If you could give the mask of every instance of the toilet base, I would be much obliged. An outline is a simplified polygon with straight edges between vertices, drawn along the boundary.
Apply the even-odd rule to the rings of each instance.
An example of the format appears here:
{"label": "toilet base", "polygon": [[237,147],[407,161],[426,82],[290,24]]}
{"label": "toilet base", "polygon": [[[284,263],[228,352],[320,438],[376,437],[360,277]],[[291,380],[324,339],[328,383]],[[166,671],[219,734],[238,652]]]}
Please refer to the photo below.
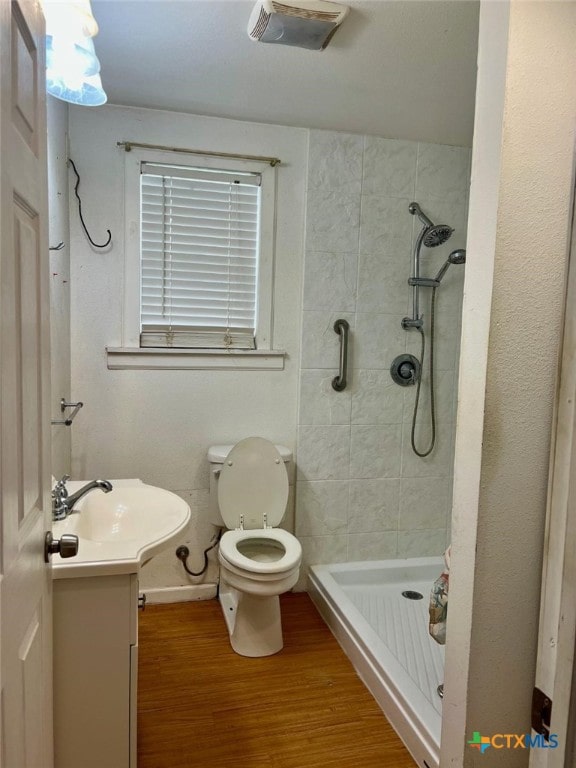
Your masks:
{"label": "toilet base", "polygon": [[283,643],[279,597],[277,595],[262,597],[243,593],[228,584],[221,577],[219,595],[219,599],[230,637],[231,645],[234,651],[240,655],[248,657],[261,657],[275,654],[283,648]]}

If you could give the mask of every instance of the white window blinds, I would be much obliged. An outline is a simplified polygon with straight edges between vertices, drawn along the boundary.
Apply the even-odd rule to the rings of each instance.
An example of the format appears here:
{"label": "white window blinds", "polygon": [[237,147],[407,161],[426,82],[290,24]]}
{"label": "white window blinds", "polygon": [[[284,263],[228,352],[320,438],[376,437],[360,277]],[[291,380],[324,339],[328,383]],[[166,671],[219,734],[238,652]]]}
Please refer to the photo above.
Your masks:
{"label": "white window blinds", "polygon": [[259,243],[260,174],[141,163],[141,347],[255,348],[257,278]]}

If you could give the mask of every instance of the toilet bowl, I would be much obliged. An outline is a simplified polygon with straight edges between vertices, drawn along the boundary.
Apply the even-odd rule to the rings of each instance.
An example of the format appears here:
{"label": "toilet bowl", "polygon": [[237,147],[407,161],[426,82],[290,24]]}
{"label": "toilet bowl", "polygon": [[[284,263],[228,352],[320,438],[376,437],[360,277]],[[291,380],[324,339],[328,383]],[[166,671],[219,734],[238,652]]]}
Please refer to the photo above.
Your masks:
{"label": "toilet bowl", "polygon": [[272,443],[259,437],[252,437],[241,441],[234,446],[219,446],[210,449],[209,457],[213,466],[212,492],[217,488],[217,509],[222,521],[221,525],[229,529],[221,536],[218,556],[220,565],[220,582],[219,597],[230,636],[232,648],[240,655],[256,657],[277,653],[283,648],[279,595],[291,589],[297,583],[302,554],[301,545],[290,532],[274,527],[280,524],[285,512],[288,496],[288,478],[285,465],[288,449],[283,449],[284,457]]}

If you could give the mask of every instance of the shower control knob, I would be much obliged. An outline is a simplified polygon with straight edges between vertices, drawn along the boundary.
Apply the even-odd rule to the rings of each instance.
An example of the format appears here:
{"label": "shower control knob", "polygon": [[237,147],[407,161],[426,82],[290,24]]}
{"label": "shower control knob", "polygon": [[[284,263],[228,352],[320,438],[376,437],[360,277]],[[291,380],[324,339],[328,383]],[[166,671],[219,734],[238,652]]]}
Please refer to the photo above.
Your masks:
{"label": "shower control knob", "polygon": [[412,366],[407,363],[403,363],[398,370],[399,375],[404,379],[412,379],[414,375],[414,370],[413,366]]}
{"label": "shower control knob", "polygon": [[413,385],[417,383],[420,377],[421,371],[421,366],[420,362],[415,356],[408,354],[403,354],[396,357],[392,363],[390,370],[391,375],[394,382],[404,387]]}

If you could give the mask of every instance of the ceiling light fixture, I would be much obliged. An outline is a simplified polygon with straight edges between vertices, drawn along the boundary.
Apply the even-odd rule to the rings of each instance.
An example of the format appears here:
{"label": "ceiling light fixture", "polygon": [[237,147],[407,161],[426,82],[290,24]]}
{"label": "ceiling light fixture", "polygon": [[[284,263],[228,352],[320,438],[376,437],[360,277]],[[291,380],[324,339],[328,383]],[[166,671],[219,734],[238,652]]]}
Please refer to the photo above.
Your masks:
{"label": "ceiling light fixture", "polygon": [[43,6],[46,22],[46,82],[47,92],[60,99],[75,104],[89,106],[100,106],[108,100],[102,86],[100,75],[100,63],[96,55],[92,38],[98,33],[98,26],[91,11],[90,0],[80,0],[76,2],[63,2],[56,0],[45,0]]}

